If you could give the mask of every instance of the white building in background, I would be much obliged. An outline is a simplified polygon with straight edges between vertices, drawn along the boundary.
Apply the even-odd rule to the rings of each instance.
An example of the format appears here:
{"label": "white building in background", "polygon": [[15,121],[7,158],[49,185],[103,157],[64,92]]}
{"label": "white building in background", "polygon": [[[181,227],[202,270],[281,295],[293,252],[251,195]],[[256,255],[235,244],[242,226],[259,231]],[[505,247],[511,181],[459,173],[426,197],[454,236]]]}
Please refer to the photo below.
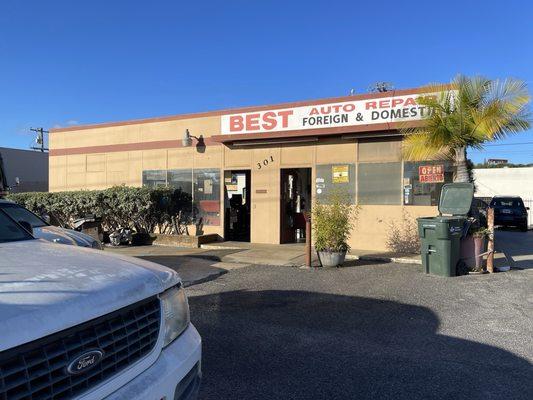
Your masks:
{"label": "white building in background", "polygon": [[522,168],[482,168],[473,170],[476,187],[476,197],[492,197],[498,195],[507,195],[520,196],[523,200],[533,199],[533,167],[526,167]]}
{"label": "white building in background", "polygon": [[485,162],[489,165],[494,165],[507,164],[508,162],[508,160],[506,159],[489,159]]}
{"label": "white building in background", "polygon": [[4,168],[10,193],[44,191],[48,191],[48,153],[37,151],[0,147],[0,155],[3,160]]}

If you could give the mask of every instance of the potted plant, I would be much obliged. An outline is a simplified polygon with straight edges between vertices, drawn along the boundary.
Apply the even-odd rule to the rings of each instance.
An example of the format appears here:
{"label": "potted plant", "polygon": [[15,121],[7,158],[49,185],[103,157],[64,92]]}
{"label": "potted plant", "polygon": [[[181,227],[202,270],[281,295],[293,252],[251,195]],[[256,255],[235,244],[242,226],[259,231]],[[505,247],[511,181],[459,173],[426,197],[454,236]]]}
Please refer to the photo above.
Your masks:
{"label": "potted plant", "polygon": [[324,267],[334,267],[342,265],[344,261],[346,253],[349,249],[348,240],[350,236],[353,224],[357,217],[358,211],[356,206],[350,204],[348,195],[342,192],[334,192],[328,196],[325,202],[317,202],[313,208],[312,217],[315,245],[315,250],[317,251],[320,263]]}

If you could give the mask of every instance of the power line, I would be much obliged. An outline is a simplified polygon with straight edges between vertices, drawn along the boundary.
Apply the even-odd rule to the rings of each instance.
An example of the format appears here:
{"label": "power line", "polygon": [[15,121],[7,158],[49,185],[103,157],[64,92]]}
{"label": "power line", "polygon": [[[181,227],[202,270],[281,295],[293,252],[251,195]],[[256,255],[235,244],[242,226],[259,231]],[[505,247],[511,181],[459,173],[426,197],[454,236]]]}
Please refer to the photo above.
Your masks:
{"label": "power line", "polygon": [[533,144],[533,142],[520,142],[516,143],[500,144],[486,144],[483,146],[511,146],[518,145]]}
{"label": "power line", "polygon": [[498,150],[469,150],[468,153],[487,154],[506,154],[525,153],[532,153],[533,155],[533,149],[523,150],[506,150],[500,149]]}

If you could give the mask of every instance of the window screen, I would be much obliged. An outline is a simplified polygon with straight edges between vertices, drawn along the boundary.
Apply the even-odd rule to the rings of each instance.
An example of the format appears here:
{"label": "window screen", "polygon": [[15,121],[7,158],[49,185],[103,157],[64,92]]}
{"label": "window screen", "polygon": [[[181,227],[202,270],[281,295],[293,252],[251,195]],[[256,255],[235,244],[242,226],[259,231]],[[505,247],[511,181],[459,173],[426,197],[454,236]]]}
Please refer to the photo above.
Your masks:
{"label": "window screen", "polygon": [[143,186],[155,187],[162,186],[166,186],[167,182],[167,170],[145,170],[142,174],[142,182]]}
{"label": "window screen", "polygon": [[355,204],[356,185],[355,183],[356,177],[355,170],[356,172],[355,164],[332,164],[318,165],[316,166],[315,191],[316,199],[320,202],[324,203],[327,202],[328,195],[333,191],[340,191],[347,194],[350,203]]}
{"label": "window screen", "polygon": [[377,139],[360,139],[358,142],[358,161],[363,162],[388,162],[401,161],[401,141],[398,139],[390,139],[381,138]]}
{"label": "window screen", "polygon": [[220,225],[220,169],[194,169],[194,203],[197,222],[201,217],[203,225]]}
{"label": "window screen", "polygon": [[358,163],[358,203],[370,205],[399,205],[401,201],[401,162],[395,162],[393,163]]}
{"label": "window screen", "polygon": [[424,162],[404,162],[403,189],[403,204],[408,205],[418,205],[435,206],[439,204],[441,188],[446,183],[453,182],[453,167],[450,162],[436,161],[428,161]]}

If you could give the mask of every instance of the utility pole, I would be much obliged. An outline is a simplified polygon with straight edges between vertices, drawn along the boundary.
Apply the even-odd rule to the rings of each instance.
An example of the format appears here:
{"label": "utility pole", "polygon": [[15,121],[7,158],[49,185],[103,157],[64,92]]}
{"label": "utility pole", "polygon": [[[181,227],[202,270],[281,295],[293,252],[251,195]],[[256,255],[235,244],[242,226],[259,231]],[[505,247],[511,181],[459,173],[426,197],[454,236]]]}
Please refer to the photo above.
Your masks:
{"label": "utility pole", "polygon": [[35,141],[35,143],[39,146],[35,146],[29,147],[34,150],[39,150],[42,152],[48,151],[50,149],[46,148],[45,149],[44,140],[44,133],[48,134],[49,132],[40,127],[41,128],[30,128],[30,131],[36,132],[37,133],[37,137]]}

